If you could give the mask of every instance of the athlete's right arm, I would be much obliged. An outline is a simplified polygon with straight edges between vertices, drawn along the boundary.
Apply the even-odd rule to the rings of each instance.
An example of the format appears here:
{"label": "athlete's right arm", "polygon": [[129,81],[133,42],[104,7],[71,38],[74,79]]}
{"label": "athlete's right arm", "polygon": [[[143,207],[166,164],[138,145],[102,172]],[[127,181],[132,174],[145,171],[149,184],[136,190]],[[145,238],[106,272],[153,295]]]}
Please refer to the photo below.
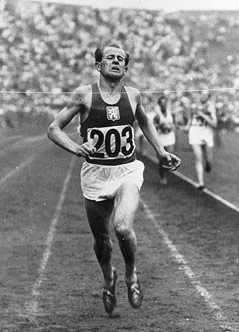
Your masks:
{"label": "athlete's right arm", "polygon": [[55,118],[52,122],[48,128],[47,134],[49,139],[53,141],[54,143],[67,151],[79,156],[87,157],[87,156],[95,151],[93,145],[87,142],[82,144],[78,144],[69,137],[63,130],[71,121],[76,115],[84,116],[84,115],[90,107],[89,96],[90,92],[89,87],[85,86],[76,90],[75,90],[69,102]]}

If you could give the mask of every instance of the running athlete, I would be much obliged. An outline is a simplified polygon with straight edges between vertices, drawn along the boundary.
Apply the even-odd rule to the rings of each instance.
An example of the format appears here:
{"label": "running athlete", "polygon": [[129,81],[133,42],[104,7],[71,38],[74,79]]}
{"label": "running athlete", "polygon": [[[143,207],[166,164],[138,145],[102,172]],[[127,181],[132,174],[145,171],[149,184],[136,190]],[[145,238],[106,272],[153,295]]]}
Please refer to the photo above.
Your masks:
{"label": "running athlete", "polygon": [[[157,134],[153,124],[149,121],[142,105],[139,91],[134,88],[122,85],[121,80],[128,70],[129,54],[116,44],[111,44],[95,51],[95,63],[96,69],[99,73],[99,81],[91,85],[83,85],[76,89],[69,103],[56,117],[48,128],[48,137],[59,146],[79,157],[85,158],[81,171],[81,186],[85,201],[86,214],[94,237],[94,250],[102,271],[104,280],[103,289],[103,300],[105,311],[110,315],[116,306],[116,290],[117,270],[112,264],[111,256],[112,252],[111,227],[112,223],[125,263],[125,280],[127,287],[129,304],[136,309],[142,305],[143,293],[137,273],[135,263],[136,250],[137,246],[135,232],[133,226],[134,215],[138,206],[140,189],[143,182],[143,176],[144,166],[142,162],[136,159],[133,124],[136,118],[141,129],[156,151],[158,157],[168,169],[175,170],[180,164],[180,159],[176,156],[166,152],[159,142]],[[83,144],[79,144],[72,140],[62,129],[76,116],[80,116],[80,131],[83,138]]]}
{"label": "running athlete", "polygon": [[[165,149],[167,151],[171,153],[174,151],[174,147],[176,139],[175,130],[174,120],[169,106],[168,105],[168,101],[165,95],[163,93],[158,99],[157,105],[156,105],[155,109],[154,124],[157,130],[159,138],[159,141],[161,144]],[[163,185],[167,185],[167,178],[165,173],[167,171],[161,161],[159,159],[159,166],[158,164],[159,169],[160,183]]]}
{"label": "running athlete", "polygon": [[214,138],[214,130],[217,125],[217,119],[215,106],[211,100],[211,94],[207,91],[203,91],[200,96],[200,102],[191,113],[191,116],[187,127],[189,128],[189,143],[192,147],[195,157],[195,166],[199,183],[198,188],[201,191],[204,187],[204,168],[206,172],[210,172],[212,167],[213,154]]}

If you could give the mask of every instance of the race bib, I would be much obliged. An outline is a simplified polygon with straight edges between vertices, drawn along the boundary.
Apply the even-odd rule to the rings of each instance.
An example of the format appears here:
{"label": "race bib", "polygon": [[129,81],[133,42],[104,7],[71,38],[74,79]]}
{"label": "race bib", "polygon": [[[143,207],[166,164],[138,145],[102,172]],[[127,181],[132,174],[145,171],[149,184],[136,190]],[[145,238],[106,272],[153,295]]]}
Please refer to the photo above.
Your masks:
{"label": "race bib", "polygon": [[122,125],[120,126],[110,127],[96,128],[92,128],[88,129],[87,134],[87,141],[92,143],[97,151],[93,155],[88,158],[92,160],[97,160],[108,159],[106,160],[114,159],[127,158],[131,156],[134,152],[135,148],[134,131],[131,125]]}

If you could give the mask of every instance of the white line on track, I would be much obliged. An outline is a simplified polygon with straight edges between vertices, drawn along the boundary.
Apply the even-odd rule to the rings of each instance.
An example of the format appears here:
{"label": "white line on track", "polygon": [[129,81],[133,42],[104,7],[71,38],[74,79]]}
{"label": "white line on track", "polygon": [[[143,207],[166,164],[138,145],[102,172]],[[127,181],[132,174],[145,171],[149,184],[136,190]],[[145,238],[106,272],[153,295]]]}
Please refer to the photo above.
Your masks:
{"label": "white line on track", "polygon": [[[19,135],[11,138],[13,139],[17,138],[18,140],[13,143],[12,145],[8,146],[8,148],[7,152],[6,152],[3,148],[0,152],[0,156],[3,156],[7,154],[5,153],[9,152],[17,150],[26,146],[29,146],[29,144],[43,140],[47,138],[46,134],[42,134],[42,135],[33,136],[25,137],[21,135]],[[4,142],[5,146],[7,142]]]}
{"label": "white line on track", "polygon": [[[205,193],[212,197],[218,201],[222,203],[226,206],[236,211],[237,212],[239,212],[239,207],[236,206],[232,203],[228,201],[222,197],[206,188],[204,188],[203,191]],[[198,184],[186,176],[181,173],[177,171],[174,171],[174,174],[182,179],[187,182],[191,184],[195,187],[199,186],[198,185]]]}
{"label": "white line on track", "polygon": [[4,177],[0,179],[0,186],[4,184],[7,180],[13,176],[18,172],[24,168],[29,164],[32,162],[35,157],[33,156],[31,157],[30,157],[14,169],[7,173]]}
{"label": "white line on track", "polygon": [[196,276],[185,259],[183,255],[180,254],[177,248],[170,239],[167,233],[161,228],[147,204],[140,198],[140,203],[141,203],[146,214],[148,219],[154,224],[158,232],[162,237],[165,243],[170,250],[173,257],[177,262],[196,289],[199,294],[204,298],[204,300],[212,311],[215,317],[220,324],[223,329],[229,331],[238,332],[230,326],[229,326],[227,317],[225,317],[219,305],[214,301],[213,297],[201,284],[199,280],[197,280]]}
{"label": "white line on track", "polygon": [[60,196],[56,209],[56,211],[51,223],[47,238],[45,244],[46,247],[43,254],[38,272],[38,276],[36,280],[32,289],[30,300],[26,302],[25,306],[26,310],[26,318],[31,322],[37,325],[37,321],[36,318],[38,314],[38,308],[39,304],[38,301],[40,294],[40,289],[42,284],[45,279],[45,272],[48,261],[51,254],[51,249],[58,221],[61,211],[62,206],[64,201],[67,188],[71,177],[72,171],[74,165],[75,157],[72,157],[68,172],[66,176]]}
{"label": "white line on track", "polygon": [[[220,202],[226,206],[232,209],[237,212],[239,212],[239,207],[230,202],[217,194],[206,188],[204,188],[203,191],[205,193],[212,197],[216,200]],[[184,175],[178,171],[174,171],[173,174],[174,174],[183,180],[187,182],[196,188],[198,187],[198,183],[197,183],[185,175]],[[156,163],[158,163],[158,162],[156,158],[157,157],[145,155],[143,156],[145,157],[152,161]]]}
{"label": "white line on track", "polygon": [[16,135],[7,137],[2,138],[4,137],[1,137],[0,145],[5,145],[12,141],[18,140],[18,139],[22,138],[22,135],[18,134],[20,135]]}

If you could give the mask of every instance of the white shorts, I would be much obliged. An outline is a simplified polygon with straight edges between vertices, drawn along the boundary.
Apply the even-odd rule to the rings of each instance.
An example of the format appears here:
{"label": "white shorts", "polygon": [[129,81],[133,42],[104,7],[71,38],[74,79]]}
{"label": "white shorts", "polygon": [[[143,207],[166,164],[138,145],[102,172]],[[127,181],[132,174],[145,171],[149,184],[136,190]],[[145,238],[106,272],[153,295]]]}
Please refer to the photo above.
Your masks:
{"label": "white shorts", "polygon": [[127,182],[131,182],[135,183],[140,190],[143,183],[143,179],[144,165],[141,161],[135,159],[135,161],[121,165],[111,166],[100,165],[89,163],[85,161],[82,166],[81,171],[81,186],[84,197],[91,200],[98,201],[102,201],[107,199],[114,198],[117,190],[123,183]]}
{"label": "white shorts", "polygon": [[166,134],[159,133],[158,135],[159,139],[160,142],[163,147],[165,147],[175,145],[176,137],[175,133],[176,132],[172,131]]}
{"label": "white shorts", "polygon": [[189,134],[188,136],[190,145],[202,145],[206,144],[209,147],[213,147],[214,145],[214,135],[213,130],[211,127],[199,126],[191,126],[189,130]]}

